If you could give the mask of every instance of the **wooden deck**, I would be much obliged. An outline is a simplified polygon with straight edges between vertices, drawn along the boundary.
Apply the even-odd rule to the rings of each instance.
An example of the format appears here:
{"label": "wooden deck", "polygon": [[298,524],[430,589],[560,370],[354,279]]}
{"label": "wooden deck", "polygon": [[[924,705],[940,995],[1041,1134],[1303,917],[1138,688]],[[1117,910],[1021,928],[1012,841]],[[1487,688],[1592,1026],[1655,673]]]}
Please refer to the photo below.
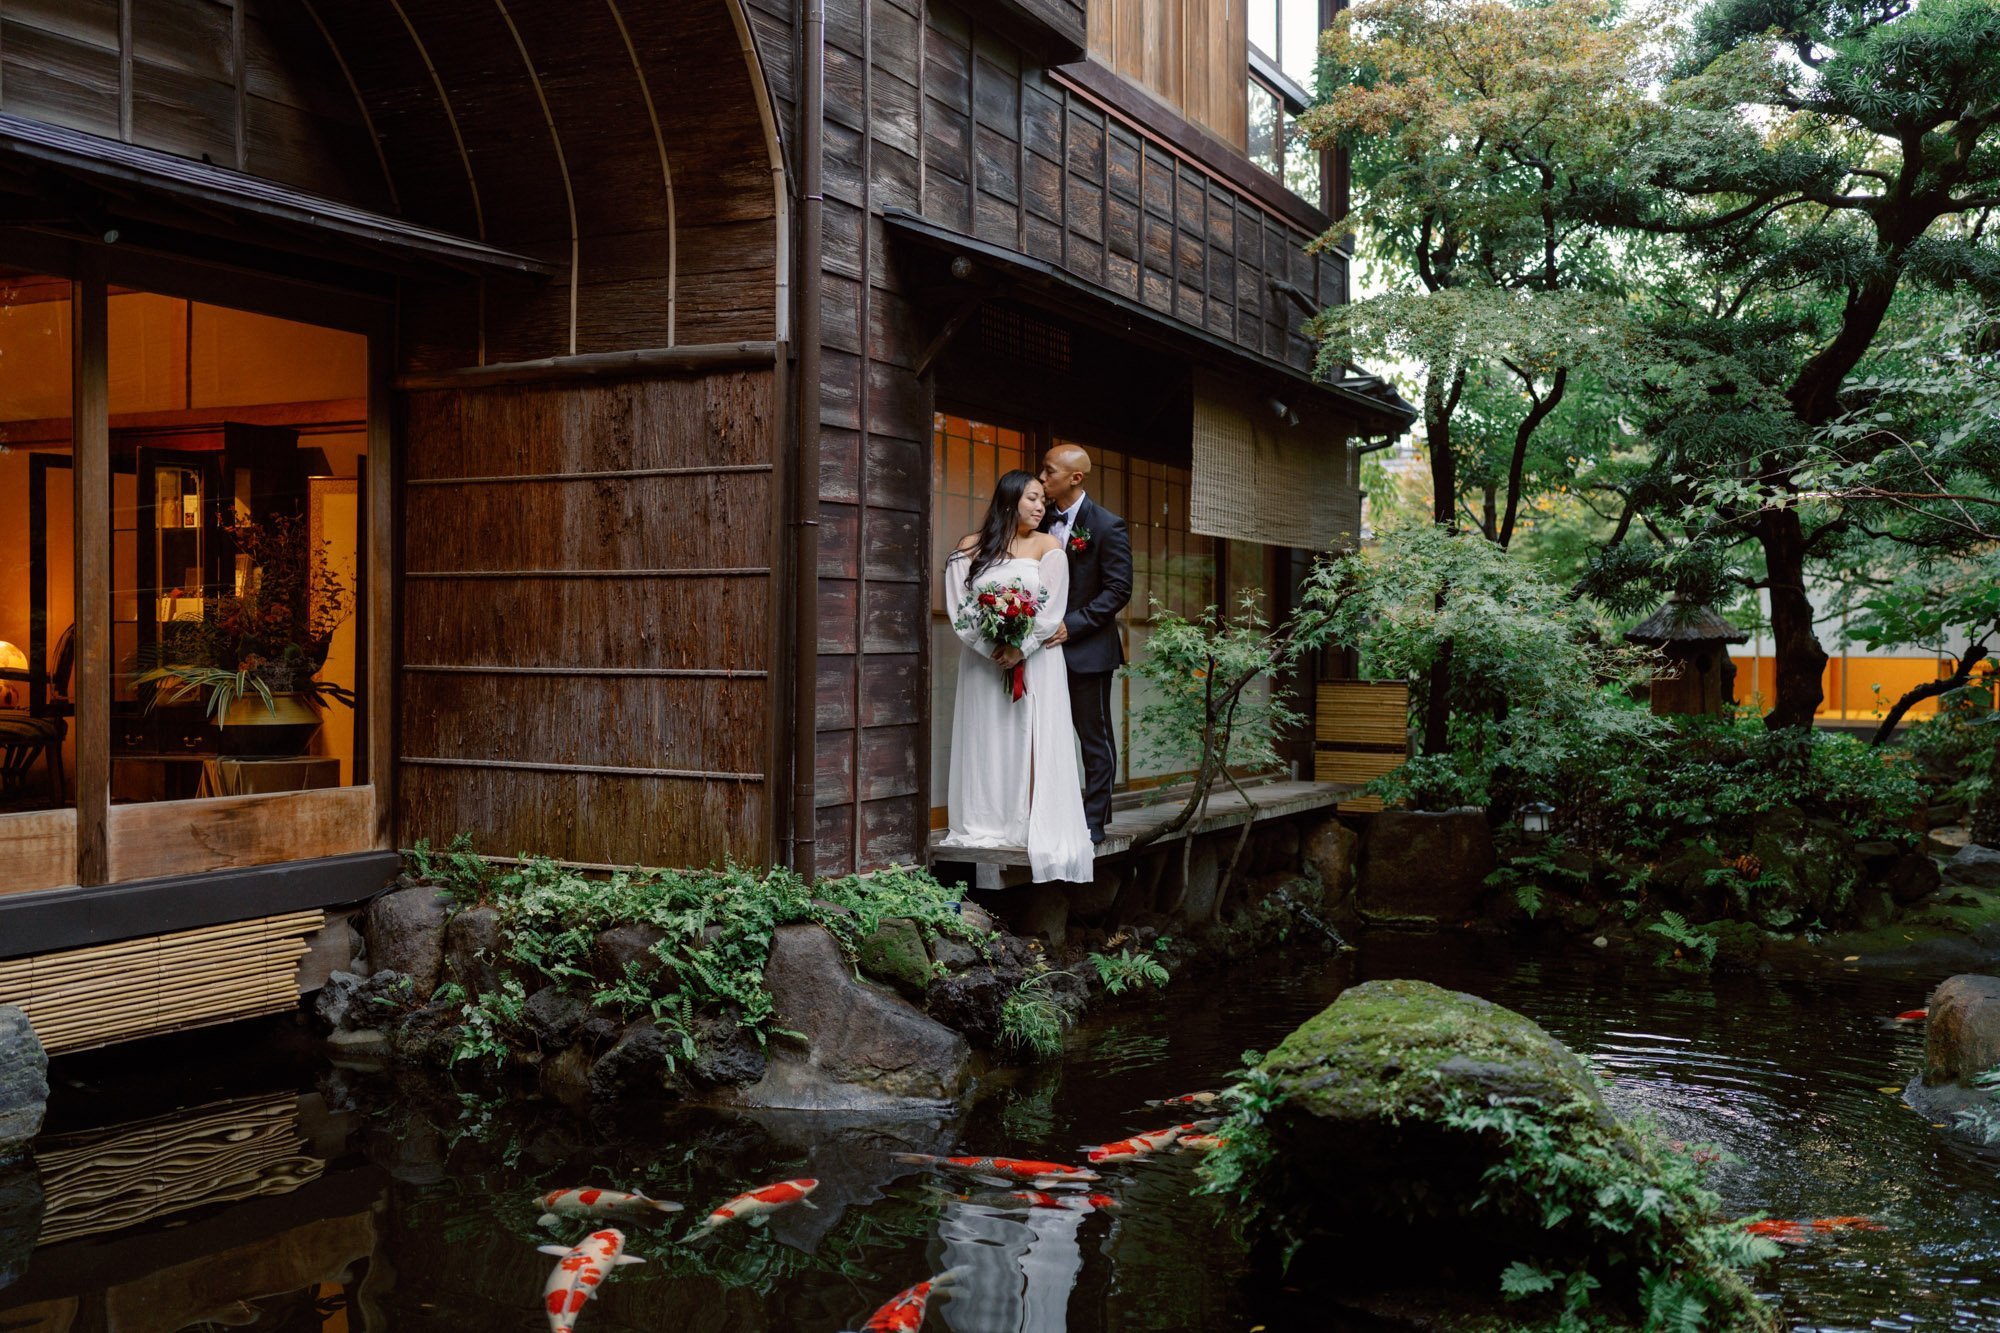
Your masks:
{"label": "wooden deck", "polygon": [[[1205,814],[1165,841],[1171,842],[1187,836],[1240,826],[1247,820],[1259,822],[1333,807],[1355,789],[1350,783],[1280,781],[1245,787],[1254,802],[1254,809],[1227,786],[1212,794]],[[1169,792],[1158,802],[1115,810],[1104,842],[1097,847],[1098,860],[1116,857],[1130,851],[1137,837],[1170,822],[1180,810],[1184,797]],[[1006,867],[1026,867],[1029,861],[1024,847],[940,849],[944,831],[933,831],[929,845],[930,860]]]}

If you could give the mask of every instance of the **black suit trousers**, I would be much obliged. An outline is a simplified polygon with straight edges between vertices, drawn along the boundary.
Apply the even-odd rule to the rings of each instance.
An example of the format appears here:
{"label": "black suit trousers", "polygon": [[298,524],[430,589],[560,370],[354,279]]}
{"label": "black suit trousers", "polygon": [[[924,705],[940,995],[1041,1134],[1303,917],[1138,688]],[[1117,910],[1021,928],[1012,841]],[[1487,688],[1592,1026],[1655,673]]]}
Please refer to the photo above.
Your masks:
{"label": "black suit trousers", "polygon": [[1094,831],[1102,831],[1109,825],[1116,766],[1116,741],[1112,718],[1112,693],[1116,672],[1112,671],[1067,674],[1073,725],[1079,738],[1084,767],[1083,797],[1087,824]]}

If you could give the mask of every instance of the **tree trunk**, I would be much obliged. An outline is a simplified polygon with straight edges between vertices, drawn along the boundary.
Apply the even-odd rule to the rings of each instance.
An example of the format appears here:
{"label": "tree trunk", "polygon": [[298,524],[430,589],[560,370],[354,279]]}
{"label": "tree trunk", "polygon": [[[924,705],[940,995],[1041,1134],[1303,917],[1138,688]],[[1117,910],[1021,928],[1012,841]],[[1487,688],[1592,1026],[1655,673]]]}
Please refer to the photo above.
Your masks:
{"label": "tree trunk", "polygon": [[1433,521],[1449,528],[1457,527],[1456,458],[1451,433],[1451,421],[1463,389],[1465,376],[1462,369],[1447,382],[1445,375],[1434,370],[1427,374],[1423,402],[1426,436],[1425,447],[1429,450],[1433,483]]}
{"label": "tree trunk", "polygon": [[1828,657],[1814,635],[1812,606],[1805,585],[1806,544],[1802,521],[1796,509],[1769,510],[1760,521],[1759,534],[1765,556],[1769,583],[1777,698],[1764,720],[1767,728],[1810,727],[1823,697],[1823,674]]}
{"label": "tree trunk", "polygon": [[1982,640],[1972,644],[1962,656],[1955,670],[1950,676],[1916,686],[1907,691],[1893,706],[1870,741],[1871,746],[1880,746],[1890,738],[1910,708],[1924,699],[1936,697],[1962,687],[1968,682],[1974,669],[1987,656],[1986,643]]}
{"label": "tree trunk", "polygon": [[1422,748],[1422,753],[1427,756],[1448,753],[1450,746],[1448,726],[1450,713],[1449,680],[1452,657],[1452,644],[1448,639],[1429,673]]}

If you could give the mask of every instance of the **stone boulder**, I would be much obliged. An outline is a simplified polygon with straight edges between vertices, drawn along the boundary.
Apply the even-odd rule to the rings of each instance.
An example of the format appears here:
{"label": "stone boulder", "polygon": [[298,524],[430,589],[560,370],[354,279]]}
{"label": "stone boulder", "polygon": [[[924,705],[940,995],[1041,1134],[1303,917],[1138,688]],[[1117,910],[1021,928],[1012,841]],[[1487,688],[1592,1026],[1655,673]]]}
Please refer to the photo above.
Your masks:
{"label": "stone boulder", "polygon": [[1922,850],[1905,851],[1891,864],[1883,878],[1884,885],[1897,904],[1907,906],[1921,901],[1937,892],[1942,882],[1941,872],[1935,860]]}
{"label": "stone boulder", "polygon": [[1975,843],[1969,843],[1962,847],[1946,862],[1942,873],[1944,882],[1956,886],[1988,888],[2000,888],[2000,850]]}
{"label": "stone boulder", "polygon": [[1951,977],[1937,987],[1930,998],[1926,1034],[1924,1082],[1928,1084],[1968,1083],[1977,1075],[2000,1066],[2000,978],[1970,974]]}
{"label": "stone boulder", "polygon": [[[1256,1073],[1273,1105],[1263,1113],[1264,1143],[1234,1152],[1238,1197],[1259,1204],[1253,1235],[1262,1245],[1299,1245],[1297,1261],[1344,1293],[1401,1292],[1423,1301],[1499,1300],[1499,1273],[1515,1260],[1551,1271],[1586,1269],[1602,1282],[1605,1305],[1626,1315],[1636,1310],[1645,1277],[1634,1260],[1636,1230],[1649,1227],[1655,1255],[1670,1252],[1672,1267],[1706,1265],[1693,1229],[1703,1223],[1643,1141],[1611,1115],[1584,1063],[1530,1019],[1481,999],[1416,981],[1376,981],[1353,987],[1269,1052]],[[1587,1197],[1601,1184],[1617,1198],[1638,1200],[1657,1188],[1658,1210],[1599,1226],[1589,1196],[1553,1227],[1546,1224],[1542,1196],[1500,1183],[1492,1172],[1521,1168],[1516,1156],[1533,1137],[1552,1150],[1592,1164],[1592,1183],[1569,1186]],[[1457,1114],[1526,1117],[1537,1134],[1513,1139],[1493,1128],[1450,1123]],[[1746,1319],[1712,1327],[1766,1328],[1748,1291],[1732,1288]],[[1507,1306],[1508,1314],[1535,1315],[1527,1306]]]}
{"label": "stone boulder", "polygon": [[1331,908],[1337,909],[1355,889],[1356,865],[1361,839],[1357,832],[1337,818],[1328,818],[1306,836],[1303,847],[1303,860],[1319,877],[1324,902]]}
{"label": "stone boulder", "polygon": [[[598,934],[595,941],[592,969],[598,981],[608,984],[620,981],[629,969],[635,969],[642,978],[657,981],[668,971],[667,965],[652,951],[665,937],[664,932],[654,926],[637,923],[626,923],[606,929]],[[669,983],[661,989],[674,989]]]}
{"label": "stone boulder", "polygon": [[446,894],[425,885],[393,891],[376,898],[368,905],[363,926],[369,965],[372,971],[391,970],[411,978],[418,999],[427,1001],[440,979],[444,958],[444,943],[450,900]]}
{"label": "stone boulder", "polygon": [[49,1089],[47,1080],[48,1056],[26,1013],[16,1006],[0,1005],[0,1164],[23,1157],[42,1126]]}
{"label": "stone boulder", "polygon": [[24,1158],[10,1163],[0,1163],[0,1292],[17,1281],[25,1274],[38,1242],[46,1204],[45,1194],[34,1161]]}
{"label": "stone boulder", "polygon": [[1363,839],[1358,868],[1358,905],[1363,915],[1371,921],[1455,924],[1477,916],[1487,877],[1496,867],[1493,839],[1482,811],[1460,810],[1445,812],[1382,811],[1374,814]]}
{"label": "stone boulder", "polygon": [[1002,1008],[1013,987],[1002,980],[992,967],[975,966],[945,977],[932,979],[925,996],[925,1010],[932,1018],[958,1032],[974,1045],[990,1048],[998,1043]]}
{"label": "stone boulder", "polygon": [[444,962],[447,976],[473,995],[496,993],[500,988],[505,972],[502,960],[506,948],[498,909],[482,905],[458,912],[450,918],[443,936]]}
{"label": "stone boulder", "polygon": [[664,1092],[672,1066],[668,1038],[651,1021],[641,1020],[630,1025],[594,1063],[587,1079],[593,1099],[611,1101],[631,1093]]}
{"label": "stone boulder", "polygon": [[310,1015],[314,1028],[323,1035],[332,1036],[364,1032],[383,1032],[399,1024],[415,1002],[415,987],[411,979],[396,970],[380,969],[364,977],[336,970],[314,997]]}
{"label": "stone boulder", "polygon": [[860,1109],[957,1098],[967,1085],[971,1052],[964,1038],[886,990],[856,981],[835,940],[819,926],[795,925],[777,929],[763,978],[773,997],[775,1026],[803,1034],[804,1042],[774,1039],[764,1077],[737,1095],[741,1104],[798,1109]]}
{"label": "stone boulder", "polygon": [[914,922],[901,918],[887,918],[882,920],[875,931],[859,940],[856,950],[856,961],[863,973],[876,980],[892,986],[900,993],[912,999],[921,999],[932,978],[931,961],[921,932]]}

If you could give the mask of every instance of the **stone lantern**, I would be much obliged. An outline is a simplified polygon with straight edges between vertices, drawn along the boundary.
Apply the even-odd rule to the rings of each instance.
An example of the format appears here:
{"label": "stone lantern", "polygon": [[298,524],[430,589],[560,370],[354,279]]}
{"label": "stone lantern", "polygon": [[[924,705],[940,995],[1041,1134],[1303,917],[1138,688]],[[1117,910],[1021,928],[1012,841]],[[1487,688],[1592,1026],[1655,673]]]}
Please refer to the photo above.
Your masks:
{"label": "stone lantern", "polygon": [[1623,636],[1628,642],[1660,649],[1669,661],[1651,683],[1651,711],[1656,715],[1718,716],[1730,699],[1734,665],[1728,660],[1727,645],[1745,643],[1749,637],[1710,608],[1675,595],[1665,606]]}

